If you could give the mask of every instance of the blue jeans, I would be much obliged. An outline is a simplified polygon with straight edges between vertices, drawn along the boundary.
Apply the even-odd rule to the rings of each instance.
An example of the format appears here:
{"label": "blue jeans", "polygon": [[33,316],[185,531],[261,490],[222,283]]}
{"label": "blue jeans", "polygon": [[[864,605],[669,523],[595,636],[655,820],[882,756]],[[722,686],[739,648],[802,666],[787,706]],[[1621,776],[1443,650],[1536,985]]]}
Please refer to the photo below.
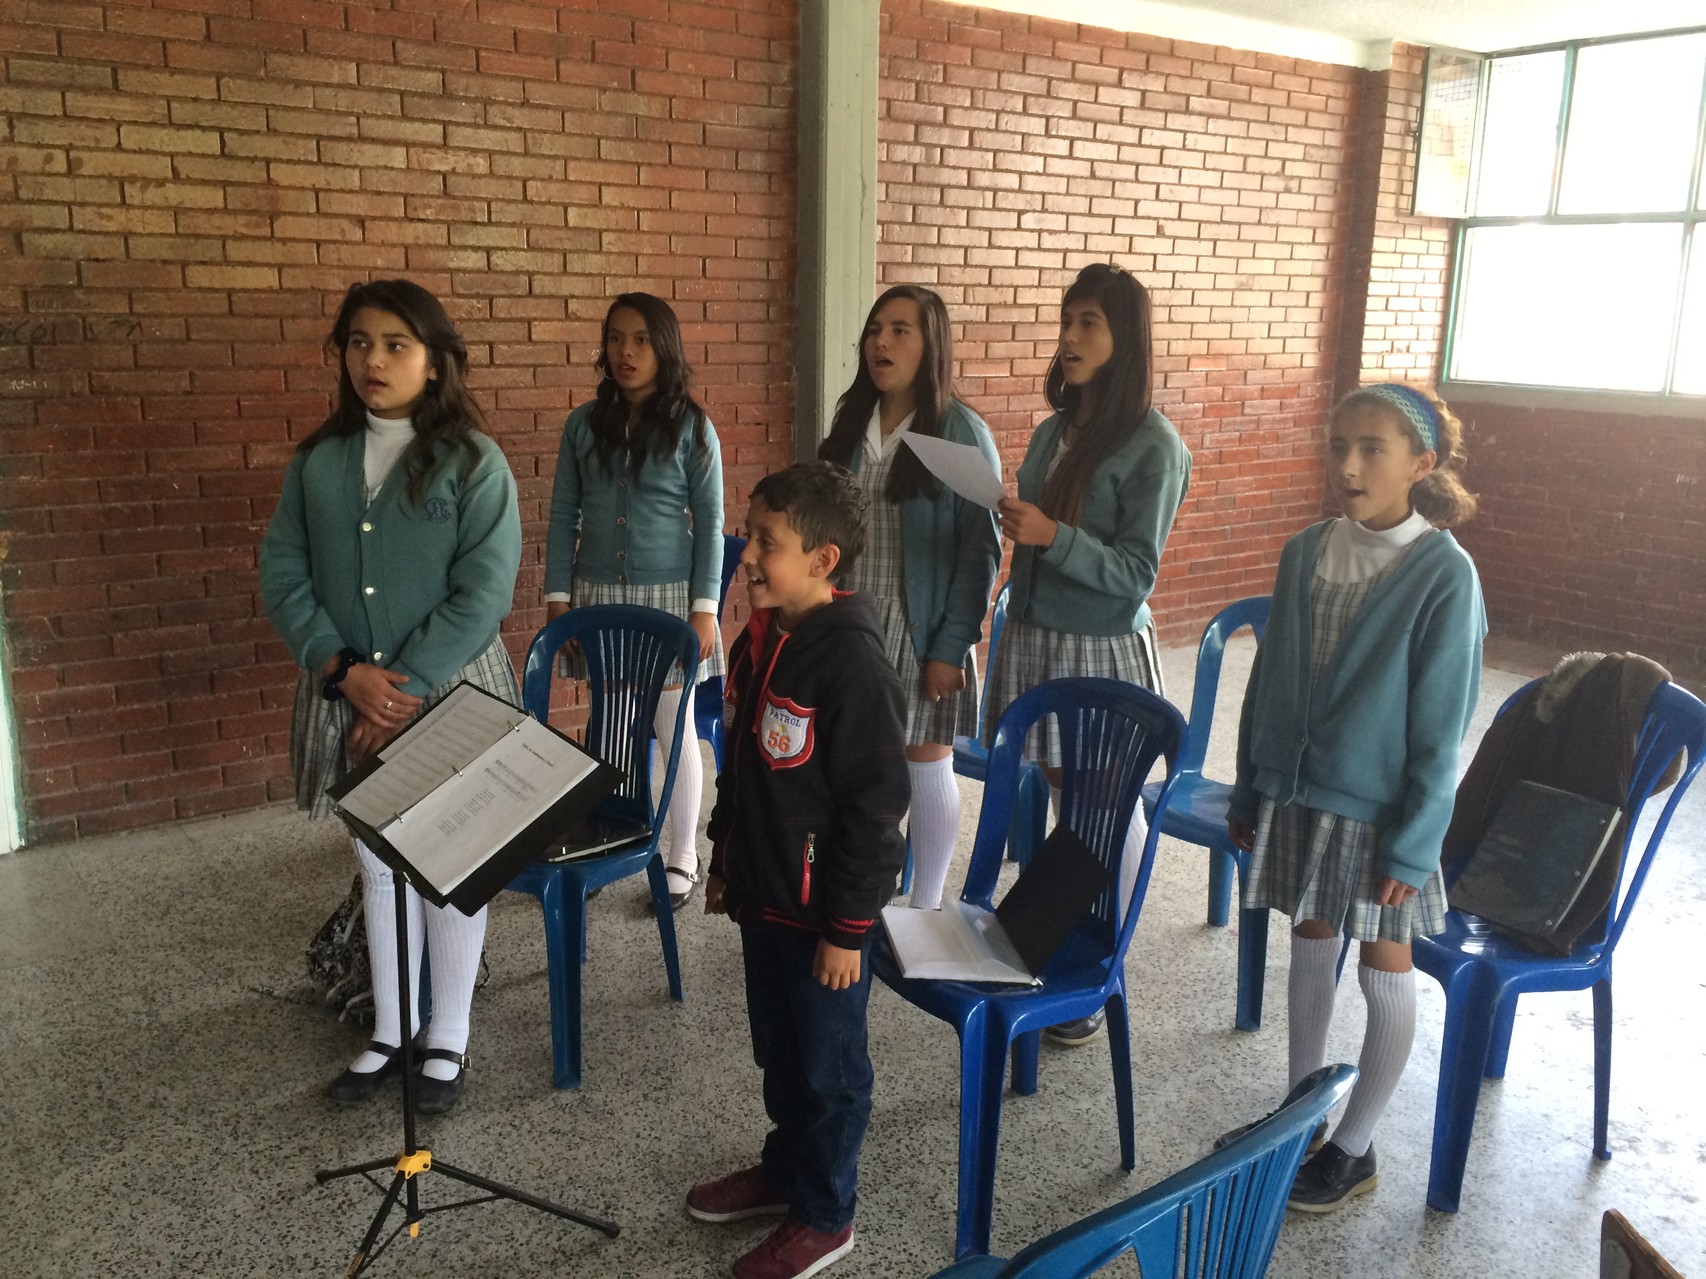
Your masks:
{"label": "blue jeans", "polygon": [[857,1163],[872,1108],[873,1072],[867,1049],[867,1008],[871,977],[868,956],[861,964],[860,980],[848,989],[833,991],[818,983],[812,972],[819,935],[783,925],[758,924],[742,927],[748,1010],[756,1063],[763,1072],[764,1102],[773,1127],[763,1146],[762,1163],[771,1188],[788,1199],[790,1219],[819,1231],[835,1232],[852,1223],[856,1206]]}

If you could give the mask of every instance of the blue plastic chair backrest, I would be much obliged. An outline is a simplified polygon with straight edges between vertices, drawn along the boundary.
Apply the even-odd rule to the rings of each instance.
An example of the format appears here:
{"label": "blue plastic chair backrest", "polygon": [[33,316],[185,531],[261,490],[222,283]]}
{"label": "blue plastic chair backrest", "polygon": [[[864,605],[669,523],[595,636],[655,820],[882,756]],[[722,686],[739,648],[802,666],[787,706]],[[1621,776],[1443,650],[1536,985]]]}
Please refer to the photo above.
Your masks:
{"label": "blue plastic chair backrest", "polygon": [[[1010,582],[1004,583],[995,597],[990,627],[988,653],[988,672],[994,669],[996,655],[1007,620],[1007,610],[1010,592]],[[984,677],[978,710],[976,740],[981,742],[987,722],[991,681]]]}
{"label": "blue plastic chair backrest", "polygon": [[589,716],[583,746],[624,773],[624,780],[605,805],[650,824],[668,804],[683,734],[679,731],[691,700],[683,697],[666,769],[664,792],[655,810],[651,789],[653,723],[661,693],[668,684],[681,682],[681,671],[695,668],[699,642],[689,623],[662,610],[626,605],[599,605],[572,609],[547,624],[530,643],[523,675],[524,709],[542,722],[548,722],[551,685],[557,652],[567,641],[577,641],[586,662]]}
{"label": "blue plastic chair backrest", "polygon": [[1349,1091],[1358,1071],[1350,1065],[1325,1066],[1302,1081],[1282,1109],[1230,1144],[1137,1195],[1052,1234],[1024,1249],[998,1272],[999,1279],[1086,1279],[1128,1251],[1134,1252],[1143,1275],[1183,1279],[1260,1279],[1267,1271],[1285,1213],[1288,1195],[1311,1133],[1328,1110]]}
{"label": "blue plastic chair backrest", "polygon": [[[1706,703],[1679,686],[1668,682],[1654,690],[1638,735],[1628,800],[1625,806],[1628,815],[1627,830],[1612,921],[1607,933],[1607,950],[1616,946],[1676,808],[1706,758]],[[1624,877],[1629,867],[1628,852],[1633,843],[1637,816],[1670,764],[1680,754],[1685,754],[1686,764],[1652,828],[1645,849],[1625,883]]]}
{"label": "blue plastic chair backrest", "polygon": [[1010,703],[998,724],[990,754],[982,805],[963,900],[990,908],[1004,851],[1028,730],[1053,715],[1061,737],[1062,775],[1061,821],[1070,827],[1110,871],[1110,881],[1084,925],[1095,941],[1122,956],[1146,891],[1161,823],[1158,816],[1151,824],[1131,900],[1116,911],[1119,860],[1125,836],[1143,786],[1158,757],[1167,761],[1167,776],[1157,803],[1157,815],[1166,812],[1186,727],[1178,710],[1158,695],[1133,683],[1107,678],[1075,677],[1042,682]]}
{"label": "blue plastic chair backrest", "polygon": [[[1612,900],[1614,906],[1603,949],[1608,953],[1616,947],[1676,808],[1706,758],[1706,704],[1685,689],[1669,681],[1654,689],[1637,736],[1630,784],[1623,806],[1626,817],[1624,844],[1619,851],[1618,885]],[[1633,846],[1638,818],[1660,779],[1679,754],[1685,756],[1685,768],[1670,790],[1668,799],[1654,825],[1631,875],[1629,852]],[[1538,677],[1514,691],[1500,706],[1494,718],[1502,717],[1544,682]]]}
{"label": "blue plastic chair backrest", "polygon": [[723,534],[723,555],[718,602],[718,613],[720,618],[725,605],[731,582],[747,543],[746,537],[729,534]]}
{"label": "blue plastic chair backrest", "polygon": [[1199,645],[1187,739],[1180,767],[1183,772],[1200,772],[1204,763],[1213,720],[1226,643],[1240,628],[1251,627],[1258,642],[1263,637],[1270,610],[1271,596],[1259,596],[1239,600],[1225,607],[1211,619],[1205,628]]}

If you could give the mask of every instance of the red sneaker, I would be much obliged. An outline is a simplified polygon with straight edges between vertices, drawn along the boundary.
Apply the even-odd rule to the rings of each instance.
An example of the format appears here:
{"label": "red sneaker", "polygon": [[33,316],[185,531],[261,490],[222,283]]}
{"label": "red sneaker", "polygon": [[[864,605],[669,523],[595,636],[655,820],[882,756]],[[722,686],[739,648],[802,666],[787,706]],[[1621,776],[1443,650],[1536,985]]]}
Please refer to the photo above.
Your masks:
{"label": "red sneaker", "polygon": [[687,1212],[696,1219],[709,1222],[733,1222],[758,1216],[786,1214],[789,1203],[770,1190],[762,1166],[756,1166],[694,1185],[686,1195]]}
{"label": "red sneaker", "polygon": [[735,1261],[732,1267],[733,1279],[802,1279],[817,1274],[852,1250],[855,1240],[852,1224],[836,1232],[821,1232],[787,1219],[755,1248]]}

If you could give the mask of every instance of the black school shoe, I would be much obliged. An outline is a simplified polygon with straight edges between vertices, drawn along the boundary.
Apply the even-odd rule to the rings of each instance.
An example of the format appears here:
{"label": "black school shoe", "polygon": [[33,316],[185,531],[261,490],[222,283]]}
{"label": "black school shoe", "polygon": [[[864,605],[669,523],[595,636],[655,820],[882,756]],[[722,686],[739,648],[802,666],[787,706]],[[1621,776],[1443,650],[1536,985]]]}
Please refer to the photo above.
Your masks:
{"label": "black school shoe", "polygon": [[417,1111],[422,1114],[437,1115],[446,1113],[453,1109],[465,1090],[467,1082],[468,1062],[466,1055],[445,1049],[426,1049],[417,1060],[417,1070],[426,1060],[435,1059],[451,1061],[458,1067],[456,1074],[449,1080],[441,1080],[419,1073],[416,1077],[415,1093]]}
{"label": "black school shoe", "polygon": [[387,1059],[380,1067],[370,1072],[359,1072],[346,1068],[326,1087],[325,1097],[336,1105],[351,1106],[366,1103],[374,1097],[386,1081],[399,1073],[401,1068],[400,1045],[389,1045],[372,1039],[364,1050],[384,1055]]}
{"label": "black school shoe", "polygon": [[1334,1143],[1328,1142],[1318,1153],[1305,1162],[1296,1176],[1288,1201],[1288,1206],[1305,1212],[1324,1213],[1334,1211],[1351,1197],[1374,1190],[1378,1184],[1375,1152],[1372,1144],[1362,1156],[1351,1156]]}
{"label": "black school shoe", "polygon": [[1099,1009],[1089,1017],[1058,1025],[1047,1027],[1044,1032],[1049,1041],[1059,1045],[1075,1047],[1089,1044],[1102,1034],[1105,1027],[1105,1009]]}
{"label": "black school shoe", "polygon": [[[1278,1110],[1268,1112],[1262,1119],[1238,1126],[1221,1134],[1214,1140],[1212,1148],[1217,1151],[1227,1146],[1276,1114]],[[1323,1118],[1313,1132],[1305,1151],[1305,1156],[1312,1156],[1322,1149],[1326,1144],[1329,1122]]]}

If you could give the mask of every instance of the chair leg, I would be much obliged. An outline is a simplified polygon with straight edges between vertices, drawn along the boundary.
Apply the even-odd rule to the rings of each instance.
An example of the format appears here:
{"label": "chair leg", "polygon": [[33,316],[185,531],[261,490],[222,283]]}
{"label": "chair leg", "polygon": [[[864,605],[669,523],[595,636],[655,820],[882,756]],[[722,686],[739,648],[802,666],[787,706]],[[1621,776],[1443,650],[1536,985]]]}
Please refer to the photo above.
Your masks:
{"label": "chair leg", "polygon": [[986,1006],[973,1012],[961,1028],[961,1087],[958,1193],[955,1258],[988,1253],[992,1230],[993,1198],[1006,1058],[1005,1043],[996,1041]]}
{"label": "chair leg", "polygon": [[545,923],[553,1050],[553,1086],[560,1089],[578,1088],[582,1077],[582,971],[586,928],[586,906],[583,888],[566,894],[561,877],[551,876],[540,894]]}
{"label": "chair leg", "polygon": [[1513,994],[1500,1001],[1494,1014],[1484,1078],[1491,1079],[1500,1079],[1504,1078],[1514,1027],[1514,1017],[1519,996]]}
{"label": "chair leg", "polygon": [[1031,1032],[1014,1037],[1011,1046],[1011,1087],[1016,1094],[1026,1096],[1035,1095],[1038,1085],[1039,1059],[1041,1032]]}
{"label": "chair leg", "polygon": [[680,1002],[684,1000],[673,908],[670,899],[665,867],[661,854],[654,854],[647,864],[647,874],[655,909],[670,995],[673,1000]]}
{"label": "chair leg", "polygon": [[1135,1168],[1135,1123],[1128,1013],[1124,994],[1123,990],[1107,1003],[1106,1027],[1111,1053],[1122,1168],[1129,1173]]}
{"label": "chair leg", "polygon": [[1236,1027],[1247,1032],[1261,1029],[1268,941],[1269,911],[1264,908],[1240,910],[1237,967]]}
{"label": "chair leg", "polygon": [[1223,927],[1228,925],[1233,884],[1237,869],[1237,861],[1234,855],[1221,846],[1214,846],[1209,849],[1209,877],[1206,921],[1210,926]]}
{"label": "chair leg", "polygon": [[1595,1086],[1594,1119],[1594,1153],[1597,1158],[1607,1161],[1611,1156],[1608,1141],[1609,1099],[1613,1032],[1611,979],[1608,975],[1593,985]]}
{"label": "chair leg", "polygon": [[1441,1212],[1457,1212],[1478,1102],[1492,1035],[1498,994],[1496,978],[1482,964],[1468,963],[1457,969],[1446,983],[1447,1004],[1441,1054],[1427,1203]]}

